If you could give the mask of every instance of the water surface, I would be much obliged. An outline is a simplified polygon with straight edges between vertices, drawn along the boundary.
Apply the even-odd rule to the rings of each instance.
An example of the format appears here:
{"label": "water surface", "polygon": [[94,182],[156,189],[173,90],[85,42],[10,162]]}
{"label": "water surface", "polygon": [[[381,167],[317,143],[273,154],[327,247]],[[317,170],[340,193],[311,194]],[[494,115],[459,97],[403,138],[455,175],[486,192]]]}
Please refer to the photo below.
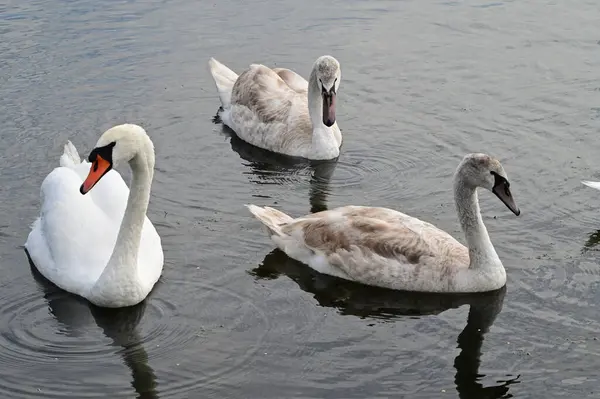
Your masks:
{"label": "water surface", "polygon": [[[597,136],[600,128],[600,11],[593,1],[405,1],[361,0],[322,2],[218,1],[8,1],[0,5],[0,215],[0,396],[6,398],[127,397],[160,398],[382,398],[397,397],[524,398],[595,397],[599,396],[600,328],[598,313],[600,272],[598,194],[580,184],[581,179],[600,179]],[[480,194],[484,220],[508,273],[507,289],[485,295],[452,297],[413,295],[371,289],[316,274],[276,250],[243,206],[247,203],[276,206],[295,216],[348,204],[389,206],[431,222],[462,239],[451,198],[451,176],[464,153],[476,151],[488,152],[502,160],[523,214],[517,218],[488,192]],[[162,238],[165,255],[164,275],[149,299],[139,307],[117,312],[105,312],[54,288],[32,270],[22,246],[39,209],[39,186],[55,165],[68,138],[86,155],[104,130],[123,121],[144,125],[155,143],[157,160],[149,215]],[[212,120],[220,103],[205,63],[212,55],[238,72],[253,62],[292,68],[307,77],[314,59],[323,54],[333,54],[342,64],[338,119],[345,139],[339,162],[318,165],[294,164],[246,145]]]}

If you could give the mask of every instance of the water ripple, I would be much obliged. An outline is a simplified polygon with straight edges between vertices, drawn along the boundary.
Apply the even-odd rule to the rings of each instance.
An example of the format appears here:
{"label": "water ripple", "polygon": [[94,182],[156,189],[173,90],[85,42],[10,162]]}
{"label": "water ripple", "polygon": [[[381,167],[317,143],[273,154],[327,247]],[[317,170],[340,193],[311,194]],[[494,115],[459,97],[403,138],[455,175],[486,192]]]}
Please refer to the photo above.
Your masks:
{"label": "water ripple", "polygon": [[[186,295],[185,293],[195,293],[193,305],[195,324],[187,318],[175,329],[184,332],[181,336],[187,337],[188,341],[177,339],[165,342],[165,336],[175,336],[173,324],[177,324],[171,316],[163,327],[165,331],[155,330],[156,340],[163,347],[150,351],[150,358],[160,358],[160,364],[172,364],[160,374],[163,381],[160,388],[171,395],[186,393],[203,387],[217,385],[232,379],[235,375],[243,374],[250,364],[250,359],[255,356],[270,328],[270,323],[265,312],[248,299],[228,289],[211,284],[193,280],[165,279],[164,283]],[[193,341],[202,348],[200,359],[196,356],[191,357],[184,353]],[[197,364],[204,358],[210,358],[210,364],[198,370]],[[191,331],[187,328],[190,324],[195,326]]]}
{"label": "water ripple", "polygon": [[[39,290],[23,291],[17,294],[5,285],[0,288],[0,323],[4,326],[0,334],[0,364],[5,371],[0,387],[4,397],[31,397],[42,393],[46,397],[99,397],[128,395],[132,385],[141,397],[155,397],[159,391],[169,395],[180,394],[223,382],[244,371],[269,329],[269,323],[265,313],[248,299],[226,289],[205,283],[174,279],[167,282],[170,287],[177,287],[184,293],[199,292],[194,298],[201,310],[192,318],[172,301],[152,296],[137,307],[121,309],[102,309],[59,289],[43,278],[32,266],[32,275],[45,296],[40,298]],[[130,385],[115,382],[106,387],[105,380],[94,380],[92,371],[105,367],[114,368],[121,362],[131,370],[132,381]],[[204,370],[193,367],[199,358],[190,356],[189,349],[194,347],[211,361]],[[65,375],[76,371],[80,375],[89,375],[90,379],[65,380]],[[23,385],[23,375],[27,373],[28,383]],[[22,281],[12,281],[11,284],[25,285]],[[153,292],[161,291],[162,281]],[[237,344],[227,344],[231,340]]]}

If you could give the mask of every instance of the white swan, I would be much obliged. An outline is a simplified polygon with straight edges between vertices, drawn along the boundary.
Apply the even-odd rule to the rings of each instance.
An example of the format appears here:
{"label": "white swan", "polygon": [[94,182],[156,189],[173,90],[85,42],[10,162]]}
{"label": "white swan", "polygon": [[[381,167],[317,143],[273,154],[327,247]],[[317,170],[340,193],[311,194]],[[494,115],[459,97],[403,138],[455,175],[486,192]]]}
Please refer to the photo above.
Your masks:
{"label": "white swan", "polygon": [[[83,297],[96,305],[106,307],[122,307],[135,305],[146,297],[161,275],[163,264],[163,254],[160,237],[146,215],[155,163],[153,143],[142,127],[130,124],[114,126],[103,134],[89,156],[90,163],[81,161],[75,148],[69,141],[60,160],[60,166],[54,169],[44,180],[41,187],[41,215],[34,223],[25,246],[34,264],[41,274],[60,288]],[[128,162],[132,170],[131,192],[117,171],[112,170],[113,165],[123,161]]]}
{"label": "white swan", "polygon": [[341,78],[341,71],[339,62],[331,56],[321,56],[315,62],[308,82],[290,69],[280,68],[271,69],[263,65],[254,64],[239,76],[227,67],[213,58],[209,60],[210,71],[215,81],[222,105],[219,115],[224,124],[231,128],[241,139],[255,146],[281,154],[315,160],[337,159],[342,141],[341,133],[336,121],[336,97]]}
{"label": "white swan", "polygon": [[454,176],[454,193],[456,206],[461,226],[465,234],[468,248],[462,245],[447,233],[430,224],[391,209],[370,207],[348,206],[312,214],[296,219],[272,208],[248,205],[249,209],[267,228],[271,238],[279,248],[292,258],[304,263],[319,272],[370,285],[400,290],[428,292],[453,293],[481,292],[498,289],[505,285],[506,277],[505,270],[491,242],[480,214],[476,187],[483,187],[493,192],[516,215],[521,214],[511,194],[505,172],[499,161],[484,154],[468,154],[460,163]]}

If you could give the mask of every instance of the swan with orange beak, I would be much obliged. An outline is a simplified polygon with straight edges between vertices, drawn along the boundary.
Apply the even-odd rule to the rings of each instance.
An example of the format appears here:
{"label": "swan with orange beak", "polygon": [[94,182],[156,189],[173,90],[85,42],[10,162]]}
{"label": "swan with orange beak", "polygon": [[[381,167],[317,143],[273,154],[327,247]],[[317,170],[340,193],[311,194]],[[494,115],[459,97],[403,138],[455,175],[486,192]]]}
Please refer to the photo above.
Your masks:
{"label": "swan with orange beak", "polygon": [[107,145],[99,148],[94,148],[87,159],[92,163],[88,176],[80,187],[81,194],[85,194],[90,191],[95,184],[107,173],[113,168],[112,159],[112,152],[117,142],[112,142]]}
{"label": "swan with orange beak", "polygon": [[[62,289],[85,298],[97,306],[117,308],[135,305],[145,299],[161,275],[164,260],[160,237],[146,215],[148,206],[155,161],[153,144],[143,128],[136,125],[126,124],[113,127],[102,135],[88,157],[89,162],[81,162],[75,147],[69,141],[60,160],[60,166],[54,169],[43,181],[41,191],[42,202],[40,216],[34,223],[25,246],[33,263],[43,276]],[[118,172],[112,168],[122,162],[127,162],[132,170],[131,191],[127,186]]]}

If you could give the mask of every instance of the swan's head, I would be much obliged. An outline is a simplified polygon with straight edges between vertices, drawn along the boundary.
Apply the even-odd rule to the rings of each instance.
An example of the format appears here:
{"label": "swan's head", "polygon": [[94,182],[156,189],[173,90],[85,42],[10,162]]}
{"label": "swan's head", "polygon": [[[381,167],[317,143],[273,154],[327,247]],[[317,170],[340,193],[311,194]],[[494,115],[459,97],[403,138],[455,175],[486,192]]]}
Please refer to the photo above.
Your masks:
{"label": "swan's head", "polygon": [[341,70],[339,62],[334,57],[327,55],[318,58],[315,63],[313,69],[316,73],[317,83],[320,87],[323,100],[323,122],[327,127],[331,127],[335,123],[336,117],[336,96],[339,86],[341,78]]}
{"label": "swan's head", "polygon": [[511,193],[509,181],[502,165],[498,160],[488,155],[479,153],[466,155],[458,168],[457,172],[464,183],[472,187],[481,187],[489,190],[497,196],[515,215],[519,215],[520,211]]}
{"label": "swan's head", "polygon": [[90,171],[86,179],[80,187],[80,193],[85,194],[107,173],[115,166],[123,162],[129,162],[137,155],[147,135],[144,129],[138,125],[130,124],[123,124],[111,128],[102,134],[93,150],[89,154],[88,160],[91,164]]}

